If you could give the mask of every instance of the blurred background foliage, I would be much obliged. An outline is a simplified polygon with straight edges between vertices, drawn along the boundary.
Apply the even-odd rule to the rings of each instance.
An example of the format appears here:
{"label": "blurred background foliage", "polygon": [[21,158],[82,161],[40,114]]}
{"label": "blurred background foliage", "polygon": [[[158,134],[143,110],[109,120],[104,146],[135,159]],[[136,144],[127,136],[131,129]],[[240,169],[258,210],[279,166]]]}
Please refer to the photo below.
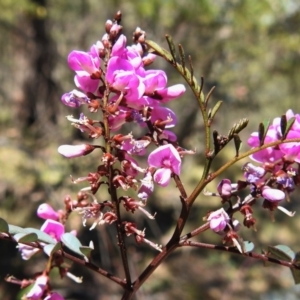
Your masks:
{"label": "blurred background foliage", "polygon": [[[166,47],[165,34],[172,34],[174,42],[183,44],[186,53],[192,56],[196,78],[205,77],[205,92],[216,86],[210,104],[222,99],[223,105],[212,127],[225,135],[235,121],[245,117],[251,118],[249,126],[240,136],[244,142],[243,150],[247,149],[246,141],[249,133],[256,130],[259,121],[282,115],[289,107],[299,114],[300,72],[300,2],[296,0],[228,0],[220,1],[198,0],[101,0],[64,0],[0,0],[0,78],[1,82],[0,91],[0,216],[9,222],[22,226],[41,226],[42,222],[35,215],[36,208],[43,202],[48,202],[57,209],[62,206],[64,197],[68,194],[75,199],[77,191],[85,185],[73,186],[69,176],[79,177],[95,170],[100,159],[95,152],[86,157],[69,161],[59,156],[55,150],[61,143],[80,143],[88,138],[70,126],[64,116],[70,114],[77,116],[79,112],[64,107],[60,102],[60,95],[74,88],[73,73],[68,69],[66,58],[72,49],[86,50],[104,34],[104,22],[118,10],[122,10],[124,30],[129,38],[137,26],[147,31],[147,37]],[[262,263],[232,256],[222,253],[212,253],[205,250],[184,249],[176,252],[161,266],[138,294],[137,299],[299,299],[300,288],[294,285],[288,269],[276,266],[263,268]],[[183,181],[188,191],[192,190],[201,174],[203,158],[203,126],[196,102],[189,91],[181,99],[169,104],[178,115],[179,123],[175,130],[182,145],[187,148],[197,149],[197,155],[185,158],[183,166]],[[254,215],[258,218],[257,232],[243,229],[241,235],[257,244],[257,252],[266,244],[289,244],[293,250],[298,251],[300,223],[297,214],[292,220],[276,211],[276,222],[272,223],[267,212],[261,210]],[[167,241],[179,211],[180,203],[175,189],[158,190],[147,206],[152,213],[157,212],[156,221],[151,221],[138,214],[128,216],[142,228],[147,227],[147,237],[159,243]],[[36,255],[27,264],[22,261],[14,245],[0,240],[0,300],[18,299],[18,288],[2,280],[8,273],[20,278],[29,278],[42,269],[46,261],[44,255]],[[76,228],[82,240],[87,245],[91,239],[95,242],[94,260],[109,271],[122,277],[122,268],[116,247],[114,226],[100,227],[92,231],[82,227],[80,217],[73,215],[69,221],[69,228]],[[84,284],[74,284],[68,279],[54,282],[55,288],[63,293],[67,299],[120,299],[120,291],[106,279],[74,265],[71,272],[84,278]],[[131,258],[130,264],[134,278],[153,256],[153,251],[143,246],[136,246],[133,240],[128,238],[128,246]],[[218,207],[219,200],[200,196],[190,218],[187,230],[203,224],[202,218],[208,211]],[[164,68],[169,75],[169,84],[184,82],[164,60],[157,59],[152,68]],[[240,167],[242,163],[223,174],[233,181],[241,176]],[[221,164],[234,155],[234,149],[227,148],[213,167]],[[205,233],[201,240],[220,244],[220,237]],[[298,190],[287,208],[299,211]],[[105,200],[104,191],[100,191],[99,200]]]}

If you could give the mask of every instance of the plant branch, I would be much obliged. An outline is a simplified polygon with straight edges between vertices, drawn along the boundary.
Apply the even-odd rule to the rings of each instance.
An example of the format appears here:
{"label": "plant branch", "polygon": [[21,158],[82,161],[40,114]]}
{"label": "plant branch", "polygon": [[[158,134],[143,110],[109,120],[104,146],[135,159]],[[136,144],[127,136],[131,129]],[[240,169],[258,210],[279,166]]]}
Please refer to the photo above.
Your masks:
{"label": "plant branch", "polygon": [[[58,250],[58,251],[54,253],[54,255],[58,255],[66,258],[77,264],[85,266],[91,270],[92,270],[116,283],[124,288],[126,287],[126,283],[125,281],[120,279],[120,278],[113,275],[101,268],[90,262],[88,262],[83,259],[74,256],[62,250]],[[1,239],[16,243],[12,236],[7,236],[9,235],[0,233],[0,239]],[[30,242],[32,243],[23,243],[34,248],[38,248],[38,249],[42,250],[41,246],[35,242]]]}
{"label": "plant branch", "polygon": [[296,269],[300,270],[300,266],[297,265],[292,262],[290,262],[270,257],[264,254],[259,254],[254,252],[250,252],[242,253],[237,249],[233,247],[224,246],[220,246],[216,245],[197,242],[191,241],[184,241],[178,246],[185,247],[190,247],[203,248],[222,251],[227,252],[233,253],[241,256],[254,258],[255,259],[280,265],[287,267]]}

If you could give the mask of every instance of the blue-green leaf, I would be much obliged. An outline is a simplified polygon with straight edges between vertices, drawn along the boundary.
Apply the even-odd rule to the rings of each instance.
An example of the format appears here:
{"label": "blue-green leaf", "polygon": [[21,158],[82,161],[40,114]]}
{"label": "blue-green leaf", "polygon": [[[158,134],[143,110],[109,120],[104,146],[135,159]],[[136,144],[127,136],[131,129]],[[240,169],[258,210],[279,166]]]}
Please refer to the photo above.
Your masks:
{"label": "blue-green leaf", "polygon": [[39,239],[38,238],[37,234],[33,233],[19,233],[14,235],[14,239],[19,243],[28,243],[35,242]]}
{"label": "blue-green leaf", "polygon": [[44,232],[38,229],[34,228],[25,228],[24,230],[28,233],[33,233],[37,234],[38,238],[39,241],[48,244],[56,244],[56,242],[51,236]]}
{"label": "blue-green leaf", "polygon": [[[292,274],[294,279],[295,284],[299,284],[300,282],[300,270],[298,269],[291,269]],[[295,255],[293,262],[293,264],[298,265],[296,266],[300,266],[300,252],[297,252]]]}
{"label": "blue-green leaf", "polygon": [[284,245],[278,245],[276,246],[268,246],[268,252],[270,253],[269,256],[277,259],[284,260],[290,262],[293,260],[295,255],[293,251],[288,247]]}
{"label": "blue-green leaf", "polygon": [[9,224],[8,227],[9,225],[9,232],[12,236],[13,235],[20,233],[28,233],[24,228],[17,226]]}
{"label": "blue-green leaf", "polygon": [[73,235],[74,234],[69,233],[65,233],[61,236],[61,240],[66,247],[75,253],[81,256],[85,256],[84,257],[86,256],[81,252],[80,247],[82,247],[82,245],[78,238]]}
{"label": "blue-green leaf", "polygon": [[252,242],[248,241],[244,241],[243,247],[243,251],[244,253],[251,252],[254,248],[255,246]]}
{"label": "blue-green leaf", "polygon": [[44,247],[43,246],[43,251],[49,256],[53,255],[56,252],[61,249],[61,243],[59,242],[54,245],[55,244],[49,244]]}
{"label": "blue-green leaf", "polygon": [[89,257],[92,250],[95,250],[87,246],[81,246],[80,248],[81,254],[82,252],[85,256]]}

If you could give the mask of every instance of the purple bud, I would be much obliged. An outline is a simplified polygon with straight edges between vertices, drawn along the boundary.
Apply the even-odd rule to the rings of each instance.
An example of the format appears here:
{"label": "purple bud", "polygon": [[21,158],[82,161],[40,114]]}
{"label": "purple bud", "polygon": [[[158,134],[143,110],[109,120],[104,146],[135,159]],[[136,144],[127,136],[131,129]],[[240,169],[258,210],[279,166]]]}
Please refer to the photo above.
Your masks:
{"label": "purple bud", "polygon": [[274,189],[268,186],[264,186],[262,190],[262,194],[263,198],[264,198],[269,201],[272,202],[280,201],[284,199],[285,197],[285,193],[283,191],[276,189]]}
{"label": "purple bud", "polygon": [[230,196],[231,194],[232,189],[231,182],[229,179],[224,179],[218,184],[217,188],[218,192],[221,196]]}
{"label": "purple bud", "polygon": [[224,230],[227,224],[230,220],[229,216],[223,208],[220,209],[211,213],[208,218],[207,221],[211,222],[210,223],[210,227],[213,231],[218,232]]}
{"label": "purple bud", "polygon": [[77,90],[76,90],[71,91],[71,92],[63,94],[61,100],[65,105],[70,107],[77,108],[83,104],[86,104],[90,102],[90,99],[83,93]]}
{"label": "purple bud", "polygon": [[58,147],[58,151],[59,153],[67,158],[73,158],[83,156],[88,154],[92,152],[95,148],[94,146],[87,144],[83,144],[79,145],[60,145],[62,146]]}
{"label": "purple bud", "polygon": [[257,182],[258,180],[264,176],[266,172],[264,168],[257,166],[254,165],[250,163],[246,163],[242,168],[243,171],[245,171],[244,176],[248,182],[253,183]]}

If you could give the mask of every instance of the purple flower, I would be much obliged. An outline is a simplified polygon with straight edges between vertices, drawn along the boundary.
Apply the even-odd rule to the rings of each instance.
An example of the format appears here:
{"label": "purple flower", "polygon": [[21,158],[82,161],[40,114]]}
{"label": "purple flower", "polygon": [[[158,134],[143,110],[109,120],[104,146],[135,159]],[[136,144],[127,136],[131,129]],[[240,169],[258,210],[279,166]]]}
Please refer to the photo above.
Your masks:
{"label": "purple flower", "polygon": [[83,93],[77,90],[76,90],[71,91],[71,92],[63,94],[61,100],[65,105],[70,107],[77,108],[83,104],[88,104],[90,101],[90,99]]}
{"label": "purple flower", "polygon": [[230,220],[229,216],[223,208],[220,209],[211,213],[208,218],[207,220],[210,222],[210,228],[215,232],[223,231],[227,224]]}
{"label": "purple flower", "polygon": [[161,146],[156,149],[149,155],[148,159],[148,163],[150,167],[158,168],[154,175],[154,181],[162,186],[167,186],[170,180],[172,172],[176,174],[176,175],[180,175],[181,164],[181,160],[180,156],[178,152],[172,144],[168,144]]}
{"label": "purple flower", "polygon": [[256,182],[265,175],[266,172],[264,168],[257,166],[254,165],[250,163],[246,163],[242,168],[243,171],[245,171],[244,176],[249,183],[254,183]]}
{"label": "purple flower", "polygon": [[218,184],[217,188],[218,192],[221,195],[219,196],[224,196],[226,197],[231,196],[232,188],[231,181],[228,179],[224,179]]}
{"label": "purple flower", "polygon": [[79,145],[60,145],[62,146],[58,147],[58,151],[59,153],[67,158],[73,158],[83,156],[88,154],[92,152],[95,148],[94,146],[87,144],[83,144]]}
{"label": "purple flower", "polygon": [[285,193],[283,191],[276,189],[274,189],[268,186],[264,186],[262,190],[262,194],[263,198],[271,202],[275,202],[283,200],[285,197]]}
{"label": "purple flower", "polygon": [[35,282],[31,289],[26,295],[26,299],[31,300],[40,300],[44,292],[48,281],[48,277],[44,275],[40,275],[42,276],[37,277]]}
{"label": "purple flower", "polygon": [[[272,163],[280,159],[284,156],[288,159],[292,159],[296,161],[296,162],[300,162],[300,143],[284,143],[276,147],[270,147],[266,149],[260,151],[250,156],[253,160],[260,162],[270,162]],[[280,140],[282,138],[281,125],[281,118],[275,118],[269,128],[267,132],[264,144]],[[295,121],[287,135],[288,139],[296,138],[300,137],[300,114],[294,115],[293,110],[287,110],[286,115],[287,120],[288,120],[295,116]],[[253,132],[248,140],[248,144],[252,147],[256,147],[260,145],[259,144],[258,132]]]}
{"label": "purple flower", "polygon": [[48,204],[47,203],[43,203],[38,207],[37,212],[38,217],[42,218],[43,219],[50,219],[56,221],[58,220],[59,216],[57,212]]}
{"label": "purple flower", "polygon": [[140,188],[138,192],[138,197],[143,201],[147,201],[148,197],[153,193],[154,187],[154,186],[151,173],[149,170],[145,175],[143,179],[141,180],[141,184]]}
{"label": "purple flower", "polygon": [[132,155],[134,154],[142,156],[143,155],[146,153],[146,148],[150,143],[150,141],[146,139],[144,139],[136,140],[132,138],[131,139],[127,139],[123,141],[121,146],[120,149],[125,150],[128,154]]}

